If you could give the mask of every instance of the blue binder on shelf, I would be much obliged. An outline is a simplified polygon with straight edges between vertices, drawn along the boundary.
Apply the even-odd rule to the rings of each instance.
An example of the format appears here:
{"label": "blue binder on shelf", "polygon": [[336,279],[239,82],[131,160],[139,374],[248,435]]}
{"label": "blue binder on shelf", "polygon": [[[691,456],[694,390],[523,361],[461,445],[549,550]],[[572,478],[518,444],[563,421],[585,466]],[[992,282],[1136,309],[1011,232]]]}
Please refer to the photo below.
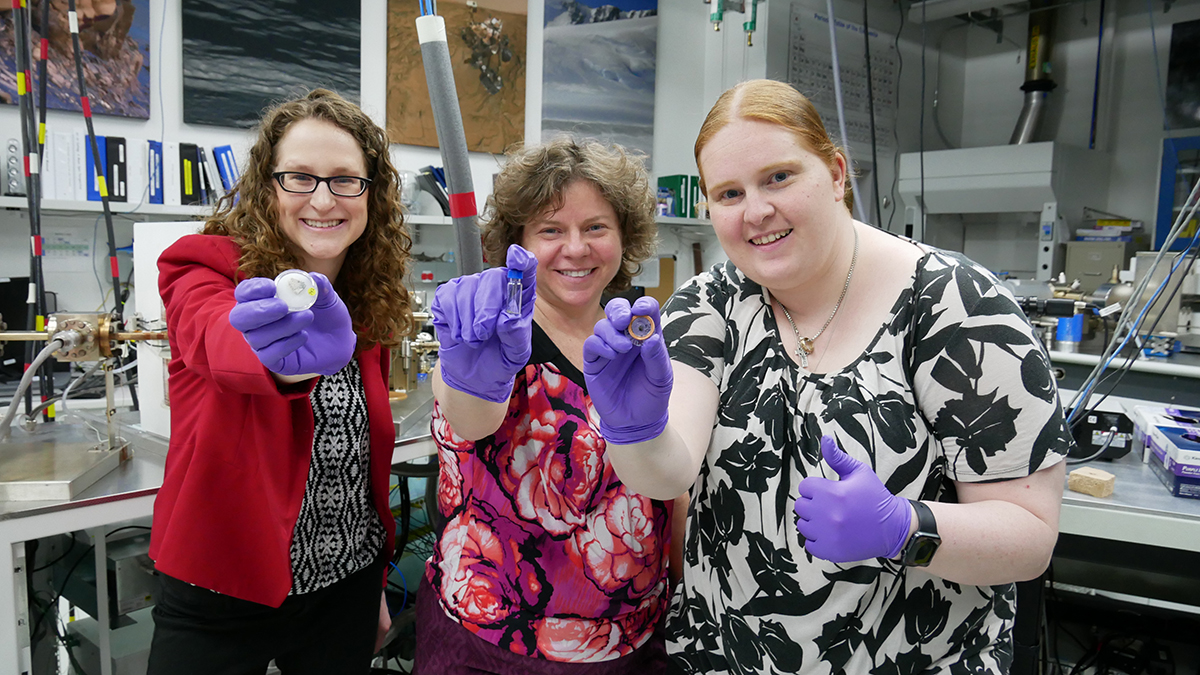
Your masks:
{"label": "blue binder on shelf", "polygon": [[164,204],[163,181],[163,150],[161,141],[149,140],[148,145],[148,162],[147,171],[149,187],[148,198],[150,204]]}
{"label": "blue binder on shelf", "polygon": [[[86,194],[88,201],[101,201],[97,177],[96,164],[93,154],[93,145],[90,140],[85,134],[84,138],[85,152],[85,173],[87,177]],[[99,155],[99,167],[107,167],[106,137],[98,135],[95,137]]]}
{"label": "blue binder on shelf", "polygon": [[216,161],[219,178],[224,189],[227,192],[233,191],[236,184],[240,176],[234,152],[230,145],[221,145],[213,148],[213,155]]}

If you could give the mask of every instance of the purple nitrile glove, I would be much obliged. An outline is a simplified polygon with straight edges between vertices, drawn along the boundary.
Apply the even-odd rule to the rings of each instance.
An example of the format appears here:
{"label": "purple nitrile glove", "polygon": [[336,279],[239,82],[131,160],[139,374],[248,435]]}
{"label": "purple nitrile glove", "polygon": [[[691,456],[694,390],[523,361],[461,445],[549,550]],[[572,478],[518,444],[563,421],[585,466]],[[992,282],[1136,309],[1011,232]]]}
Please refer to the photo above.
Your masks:
{"label": "purple nitrile glove", "polygon": [[[605,308],[606,317],[596,324],[593,335],[587,338],[583,346],[584,374],[592,402],[600,416],[600,430],[606,441],[619,444],[633,444],[653,439],[661,434],[668,422],[668,405],[673,385],[673,370],[662,334],[659,304],[654,298],[646,296],[636,300],[632,306],[624,298],[614,298]],[[639,345],[625,333],[633,317],[645,315],[654,321],[654,334]]]}
{"label": "purple nitrile glove", "polygon": [[821,447],[823,458],[840,477],[837,481],[819,477],[808,477],[801,481],[794,510],[798,517],[797,530],[806,539],[805,548],[816,557],[838,563],[854,562],[879,557],[892,559],[900,553],[909,535],[913,510],[907,499],[891,494],[870,467],[846,454],[832,436],[822,436]]}
{"label": "purple nitrile glove", "polygon": [[[440,373],[444,383],[457,390],[494,403],[506,402],[511,395],[517,373],[527,364],[531,354],[532,321],[536,291],[537,259],[528,250],[513,244],[507,251],[506,268],[493,268],[478,274],[460,277],[438,287],[430,309],[438,336]],[[515,316],[505,312],[508,268],[522,272],[521,312]]]}
{"label": "purple nitrile glove", "polygon": [[288,376],[307,374],[333,375],[347,365],[352,357],[357,340],[347,308],[323,274],[311,273],[318,290],[317,302],[309,309],[290,313],[284,301],[275,297],[275,285],[271,279],[254,278],[241,281],[235,290],[237,304],[229,313],[230,324],[241,332],[264,366],[278,374]]}

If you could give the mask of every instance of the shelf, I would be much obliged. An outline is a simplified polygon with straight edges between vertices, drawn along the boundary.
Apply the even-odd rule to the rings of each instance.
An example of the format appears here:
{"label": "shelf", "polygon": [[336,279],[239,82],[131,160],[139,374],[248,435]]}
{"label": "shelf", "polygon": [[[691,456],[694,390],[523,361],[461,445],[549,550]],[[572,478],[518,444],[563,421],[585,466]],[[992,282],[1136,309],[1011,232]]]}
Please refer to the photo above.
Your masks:
{"label": "shelf", "polygon": [[[166,216],[178,216],[187,218],[206,215],[212,212],[212,206],[194,205],[171,206],[143,203],[113,202],[109,201],[110,213],[125,215]],[[42,213],[57,213],[101,214],[102,210],[102,202],[53,200],[42,200],[41,205]],[[0,208],[11,209],[28,210],[28,202],[26,197],[14,196],[0,196]]]}
{"label": "shelf", "polygon": [[453,222],[449,216],[429,215],[417,215],[405,214],[404,219],[405,223],[409,225],[451,225]]}
{"label": "shelf", "polygon": [[711,221],[707,219],[657,216],[655,221],[661,225],[689,226],[712,227]]}
{"label": "shelf", "polygon": [[[1176,354],[1166,358],[1141,356],[1131,364],[1131,370],[1141,372],[1172,376],[1200,379],[1200,358],[1190,354]],[[1094,366],[1100,362],[1100,356],[1096,354],[1074,353],[1053,350],[1049,350],[1049,355],[1052,362]],[[1108,370],[1117,369],[1124,361],[1126,357],[1122,356],[1112,360]]]}

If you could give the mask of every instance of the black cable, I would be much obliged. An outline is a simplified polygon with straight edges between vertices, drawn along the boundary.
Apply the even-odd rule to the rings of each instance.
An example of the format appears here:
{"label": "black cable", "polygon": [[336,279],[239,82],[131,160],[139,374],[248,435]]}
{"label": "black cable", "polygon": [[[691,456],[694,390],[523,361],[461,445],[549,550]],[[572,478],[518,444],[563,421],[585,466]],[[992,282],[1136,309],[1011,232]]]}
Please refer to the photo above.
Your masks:
{"label": "black cable", "polygon": [[[73,672],[83,675],[87,675],[87,671],[78,662],[73,651],[75,647],[79,646],[78,640],[73,641],[58,630],[59,625],[56,621],[53,630],[55,640],[63,646],[72,664]],[[37,608],[42,616],[49,614],[56,600],[53,598],[43,605],[34,594],[30,598],[30,603]],[[31,634],[31,646],[41,641],[43,635]]]}
{"label": "black cable", "polygon": [[1090,653],[1086,652],[1069,672],[1069,675],[1081,675],[1086,669],[1099,660],[1100,654],[1106,644],[1107,638],[1099,638]]}
{"label": "black cable", "polygon": [[872,171],[873,189],[876,213],[875,223],[882,223],[882,214],[880,202],[880,193],[878,177],[879,170],[875,122],[875,110],[873,94],[872,72],[870,46],[870,33],[868,17],[868,8],[869,2],[863,1],[863,29],[865,49],[867,89],[869,114],[869,122],[871,137]]}
{"label": "black cable", "polygon": [[[926,3],[922,1],[921,6],[922,17],[921,36],[921,95],[919,119],[919,153],[920,175],[920,217],[922,221],[921,235],[923,240],[925,237],[924,225],[927,221],[926,214],[925,179],[924,150],[924,132],[926,89],[926,56],[927,34]],[[906,227],[906,236],[911,238],[913,234],[913,228]]]}
{"label": "black cable", "polygon": [[39,130],[38,143],[39,161],[42,167],[46,166],[44,154],[45,144],[45,130],[48,106],[47,93],[47,63],[49,56],[49,16],[50,2],[42,2],[41,8],[42,12],[39,29],[40,37],[40,52],[38,61],[39,117]]}
{"label": "black cable", "polygon": [[[894,38],[893,49],[897,59],[897,67],[894,90],[896,111],[897,117],[900,107],[900,96],[902,89],[900,85],[903,68],[903,59],[899,47],[899,40],[905,24],[905,13],[903,5],[898,4],[900,20],[898,29]],[[893,179],[890,193],[892,202],[892,211],[890,212],[886,229],[890,232],[893,218],[898,207],[897,200],[897,193],[900,157],[898,124],[893,124],[893,139],[895,151],[893,157]]]}
{"label": "black cable", "polygon": [[[115,234],[105,175],[105,169],[100,158],[98,143],[94,127],[90,102],[88,95],[82,59],[82,48],[77,26],[73,26],[71,33],[75,68],[78,82],[80,100],[90,146],[92,150],[93,164],[92,169],[96,172],[102,210],[106,225],[109,260],[111,269],[114,298],[114,307],[113,312],[118,330],[122,327],[124,305],[121,294],[119,272],[115,244]],[[76,14],[76,0],[68,0],[68,11],[72,14]]]}
{"label": "black cable", "polygon": [[[84,559],[96,548],[93,543],[76,560],[63,578],[62,582],[56,591],[49,605],[51,609],[56,605],[71,577]],[[111,536],[119,532],[131,529],[137,529],[150,530],[150,527],[133,525],[118,528],[103,535],[106,540]],[[31,636],[36,634],[50,610],[48,609],[39,616],[30,633]],[[102,582],[106,583],[107,574],[102,574],[98,569],[97,574],[97,584]],[[97,607],[97,612],[108,611],[108,608]]]}
{"label": "black cable", "polygon": [[396,536],[396,544],[392,562],[398,564],[407,546],[410,531],[411,502],[407,476],[399,476],[398,481],[398,489],[400,500],[400,531]]}
{"label": "black cable", "polygon": [[[24,2],[13,5],[12,16],[14,27],[14,54],[18,83],[18,102],[23,154],[25,164],[26,194],[29,212],[31,241],[30,270],[31,291],[27,311],[27,325],[32,328],[38,325],[38,319],[45,316],[45,283],[42,254],[41,215],[41,187],[40,158],[35,163],[34,158],[38,157],[39,135],[37,131],[36,108],[33,98],[31,39],[32,32],[31,9]],[[53,360],[48,358],[38,370],[39,391],[44,400],[53,396]],[[35,352],[32,342],[27,344],[25,352],[25,364],[33,363]],[[26,415],[33,409],[32,386],[25,391]]]}
{"label": "black cable", "polygon": [[1101,74],[1102,54],[1105,12],[1105,0],[1099,0],[1099,12],[1096,65],[1093,87],[1091,118],[1088,149],[1094,149],[1097,131],[1098,101]]}
{"label": "black cable", "polygon": [[52,561],[37,567],[32,568],[31,572],[38,572],[51,567],[67,557],[74,548],[76,541],[75,537],[71,536],[70,539],[70,543],[66,550],[57,558]]}
{"label": "black cable", "polygon": [[[1193,240],[1189,248],[1179,255],[1189,256],[1186,267],[1182,273],[1167,299],[1163,301],[1154,321],[1146,332],[1148,336],[1152,334],[1165,312],[1167,307],[1177,294],[1195,262],[1200,249],[1197,245],[1198,240]],[[1084,414],[1079,416],[1071,426],[1072,428],[1088,415],[1096,412],[1102,402],[1114,392],[1127,373],[1131,371],[1133,364],[1142,352],[1135,344],[1132,350],[1126,357],[1125,361],[1114,373],[1116,379],[1096,403],[1086,410]],[[1104,375],[1097,384],[1097,389],[1104,384],[1106,378],[1110,380],[1112,376]],[[1140,330],[1137,325],[1129,327],[1131,331]]]}

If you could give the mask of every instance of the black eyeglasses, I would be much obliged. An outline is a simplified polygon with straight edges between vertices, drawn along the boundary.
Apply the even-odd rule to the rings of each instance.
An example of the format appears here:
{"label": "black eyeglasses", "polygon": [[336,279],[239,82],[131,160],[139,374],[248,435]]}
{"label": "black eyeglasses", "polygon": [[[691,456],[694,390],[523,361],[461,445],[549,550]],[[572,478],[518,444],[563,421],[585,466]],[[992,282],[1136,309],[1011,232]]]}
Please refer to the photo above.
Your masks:
{"label": "black eyeglasses", "polygon": [[371,179],[353,176],[344,176],[322,177],[306,173],[285,171],[272,174],[282,189],[289,193],[308,194],[314,193],[320,183],[326,183],[331,193],[337,196],[346,197],[357,197],[363,194],[371,182]]}

